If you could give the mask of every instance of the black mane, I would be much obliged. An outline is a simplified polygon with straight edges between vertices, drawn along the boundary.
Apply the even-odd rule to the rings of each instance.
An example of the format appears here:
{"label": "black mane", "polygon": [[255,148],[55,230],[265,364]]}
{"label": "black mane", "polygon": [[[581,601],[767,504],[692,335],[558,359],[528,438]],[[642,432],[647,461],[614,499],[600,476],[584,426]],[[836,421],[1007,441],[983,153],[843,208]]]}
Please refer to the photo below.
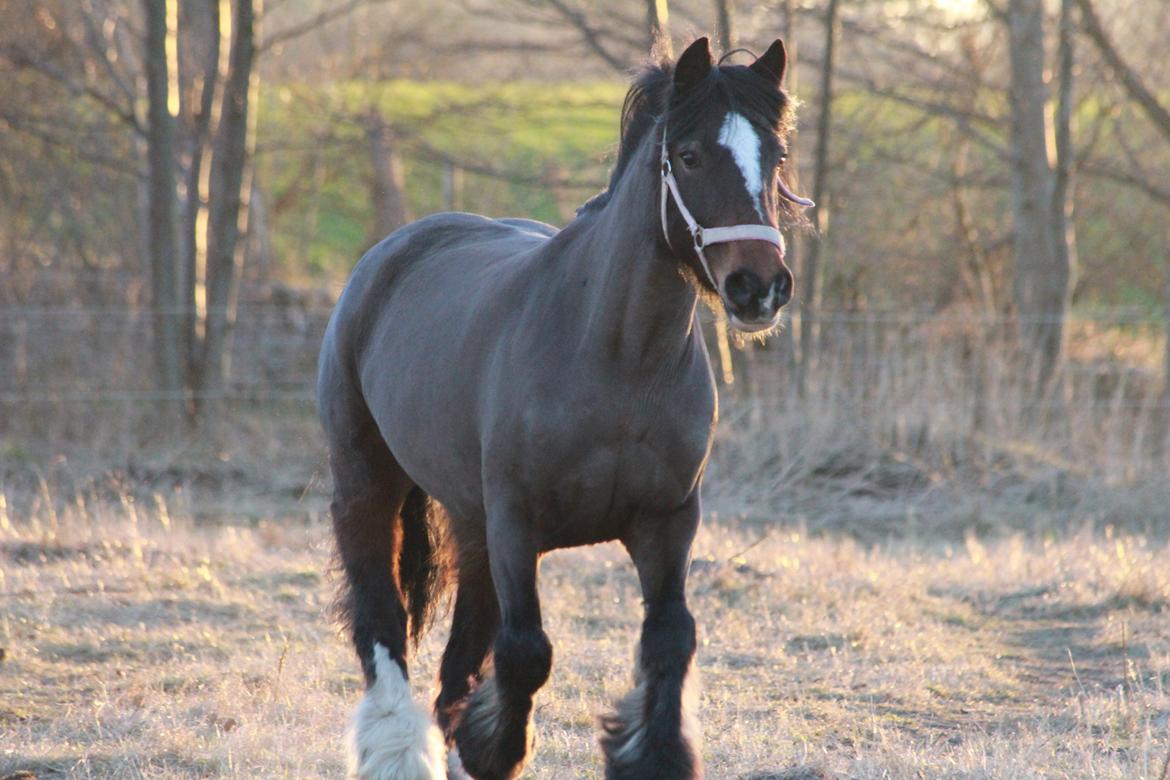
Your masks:
{"label": "black mane", "polygon": [[647,133],[656,127],[660,118],[666,116],[668,141],[690,132],[703,121],[711,118],[709,107],[713,102],[721,102],[748,119],[757,129],[775,134],[786,134],[791,128],[792,113],[787,95],[745,65],[715,66],[701,82],[679,96],[673,89],[673,62],[664,60],[642,68],[636,76],[624,100],[621,114],[620,141],[617,158],[606,189],[585,203],[577,213],[582,214],[603,208],[616,188]]}

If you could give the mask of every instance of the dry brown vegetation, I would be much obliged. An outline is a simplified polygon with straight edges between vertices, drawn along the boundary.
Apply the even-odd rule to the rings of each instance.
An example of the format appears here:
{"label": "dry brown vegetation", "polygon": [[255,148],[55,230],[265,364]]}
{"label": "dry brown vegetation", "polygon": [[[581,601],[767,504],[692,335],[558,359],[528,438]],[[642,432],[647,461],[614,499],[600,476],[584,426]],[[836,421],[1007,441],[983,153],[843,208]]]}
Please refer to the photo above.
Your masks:
{"label": "dry brown vegetation", "polygon": [[[1164,536],[1093,527],[1091,511],[1082,531],[1057,522],[1022,534],[916,520],[910,504],[868,493],[876,525],[839,519],[845,527],[810,530],[799,518],[809,492],[778,519],[736,511],[730,486],[719,480],[696,551],[690,590],[700,629],[705,758],[711,778],[827,776],[845,778],[1157,778],[1170,745],[1170,549]],[[339,777],[343,772],[341,733],[362,686],[356,664],[328,612],[334,586],[322,488],[311,483],[312,461],[274,475],[233,465],[201,471],[139,470],[93,480],[67,478],[64,465],[44,474],[9,472],[0,513],[0,778],[28,772],[38,777]],[[620,548],[607,546],[550,555],[545,564],[542,592],[558,662],[538,705],[539,749],[528,777],[595,777],[603,769],[594,743],[595,715],[626,687],[640,613],[636,579]],[[413,665],[417,695],[429,700],[445,630],[440,624],[420,646]],[[863,515],[856,474],[821,496]],[[1004,497],[984,509],[989,519],[1011,503]],[[726,434],[716,458],[734,454]],[[888,507],[903,506],[900,524]]]}
{"label": "dry brown vegetation", "polygon": [[[341,732],[362,688],[358,668],[328,609],[334,592],[320,432],[310,409],[316,352],[331,302],[361,251],[399,222],[447,207],[565,222],[606,176],[628,67],[645,55],[648,31],[672,25],[676,44],[717,23],[721,39],[762,50],[783,29],[793,53],[788,85],[803,102],[792,171],[834,214],[790,244],[799,295],[787,333],[725,352],[735,383],[721,386],[721,423],[704,493],[707,520],[697,546],[690,593],[700,627],[706,767],[713,780],[1064,778],[1168,780],[1170,766],[1170,271],[1165,250],[1167,145],[1165,27],[1170,8],[1163,0],[737,3],[690,0],[636,4],[614,0],[397,3],[268,2],[259,40],[254,134],[195,110],[208,77],[247,79],[228,54],[257,41],[231,42],[215,9],[250,14],[260,2],[176,3],[177,148],[149,165],[146,60],[165,71],[161,48],[144,46],[141,0],[19,0],[0,6],[0,427],[0,777],[341,777]],[[541,587],[558,663],[538,705],[539,751],[528,778],[600,777],[595,716],[627,687],[640,613],[635,577],[621,550],[611,545],[550,555]],[[1020,161],[1058,163],[1031,183],[1068,175],[1079,275],[1021,245]],[[206,276],[219,137],[244,143],[248,183],[224,185],[247,200],[239,258]],[[186,352],[182,383],[165,380],[162,324],[182,313],[186,341],[207,331],[198,310],[232,330],[216,361]],[[142,188],[150,170],[183,226],[182,252],[152,244]],[[1044,389],[1028,330],[1060,323],[1064,339],[1054,381]],[[418,697],[429,700],[446,626],[436,627],[413,660]],[[1070,147],[1017,151],[1012,122],[1030,118],[1031,140],[1049,146],[1041,104]],[[1042,266],[1032,280],[1064,288],[1058,310],[1038,310],[1015,282]],[[215,279],[241,282],[237,298],[194,306]],[[162,272],[183,270],[181,301],[167,303]],[[176,398],[201,416],[158,422]],[[195,381],[198,366],[219,363],[224,383]],[[1010,100],[1017,77],[1031,77],[1034,99]],[[1015,40],[1012,18],[1042,28],[1033,40]],[[1068,217],[1053,198],[1052,226]]]}

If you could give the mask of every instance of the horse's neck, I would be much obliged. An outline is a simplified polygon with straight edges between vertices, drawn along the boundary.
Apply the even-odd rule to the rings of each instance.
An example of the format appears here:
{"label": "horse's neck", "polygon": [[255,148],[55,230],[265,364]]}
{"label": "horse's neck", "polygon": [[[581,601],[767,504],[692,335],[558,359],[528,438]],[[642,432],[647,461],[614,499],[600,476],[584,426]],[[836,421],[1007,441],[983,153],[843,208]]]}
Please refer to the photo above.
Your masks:
{"label": "horse's neck", "polygon": [[605,206],[583,224],[573,242],[571,283],[576,287],[571,293],[582,297],[583,346],[600,349],[637,369],[644,368],[649,360],[666,362],[688,349],[695,325],[696,292],[678,270],[677,261],[660,250],[657,180],[650,171],[649,158],[655,147],[648,140],[634,157]]}

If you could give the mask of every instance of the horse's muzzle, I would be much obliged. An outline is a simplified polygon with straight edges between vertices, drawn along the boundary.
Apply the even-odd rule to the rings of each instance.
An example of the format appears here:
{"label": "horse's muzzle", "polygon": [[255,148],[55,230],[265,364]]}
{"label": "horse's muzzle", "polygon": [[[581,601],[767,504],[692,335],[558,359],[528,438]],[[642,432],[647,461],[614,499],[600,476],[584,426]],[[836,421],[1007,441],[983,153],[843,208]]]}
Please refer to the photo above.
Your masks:
{"label": "horse's muzzle", "polygon": [[794,286],[793,275],[788,268],[782,266],[780,271],[766,284],[754,270],[740,269],[728,275],[723,286],[724,302],[735,326],[740,330],[757,331],[769,328],[775,324],[780,308],[791,300]]}

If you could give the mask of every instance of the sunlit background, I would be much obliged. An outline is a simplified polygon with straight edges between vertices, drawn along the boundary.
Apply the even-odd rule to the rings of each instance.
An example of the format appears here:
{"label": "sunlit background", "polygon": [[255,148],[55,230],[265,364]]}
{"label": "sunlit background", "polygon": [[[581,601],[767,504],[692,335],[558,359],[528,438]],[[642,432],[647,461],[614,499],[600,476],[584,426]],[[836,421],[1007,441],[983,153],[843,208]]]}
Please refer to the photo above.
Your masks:
{"label": "sunlit background", "polygon": [[[341,733],[362,681],[332,620],[327,468],[312,401],[316,352],[331,308],[357,258],[390,231],[431,212],[460,210],[565,224],[608,180],[628,78],[651,51],[668,58],[701,34],[742,64],[783,36],[791,59],[786,84],[799,106],[788,175],[818,206],[788,239],[797,292],[782,329],[765,342],[737,340],[714,311],[700,314],[719,386],[721,422],[704,489],[706,520],[692,573],[710,778],[1165,778],[1170,742],[1170,342],[1170,60],[1164,54],[1170,7],[1164,0],[432,0],[10,0],[0,5],[0,777],[342,777]],[[639,611],[636,582],[618,548],[552,555],[543,589],[559,666],[537,709],[540,751],[529,777],[599,777],[593,715],[622,690]],[[444,628],[421,645],[414,685],[427,700]]]}

